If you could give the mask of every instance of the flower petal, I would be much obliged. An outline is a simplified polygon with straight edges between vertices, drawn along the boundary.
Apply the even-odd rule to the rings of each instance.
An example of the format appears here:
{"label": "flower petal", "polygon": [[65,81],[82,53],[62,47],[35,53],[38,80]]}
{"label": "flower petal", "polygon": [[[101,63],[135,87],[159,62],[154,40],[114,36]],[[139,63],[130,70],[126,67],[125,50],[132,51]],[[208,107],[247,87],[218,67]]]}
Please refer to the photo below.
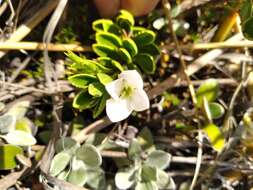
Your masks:
{"label": "flower petal", "polygon": [[118,99],[119,100],[109,99],[106,103],[106,111],[107,115],[112,122],[117,122],[125,119],[131,114],[132,110],[130,106],[126,100]]}
{"label": "flower petal", "polygon": [[119,76],[120,79],[124,79],[128,84],[135,88],[142,89],[143,87],[143,81],[141,75],[135,70],[125,70],[127,71],[123,71]]}
{"label": "flower petal", "polygon": [[105,87],[107,91],[113,99],[118,99],[120,96],[120,94],[122,90],[124,87],[123,81],[122,79],[118,79],[116,80],[115,80],[111,82],[106,85],[105,86]]}
{"label": "flower petal", "polygon": [[131,97],[128,101],[130,101],[130,104],[133,110],[136,111],[143,111],[149,108],[150,106],[149,99],[146,93],[143,89],[135,89],[133,92],[132,96]]}

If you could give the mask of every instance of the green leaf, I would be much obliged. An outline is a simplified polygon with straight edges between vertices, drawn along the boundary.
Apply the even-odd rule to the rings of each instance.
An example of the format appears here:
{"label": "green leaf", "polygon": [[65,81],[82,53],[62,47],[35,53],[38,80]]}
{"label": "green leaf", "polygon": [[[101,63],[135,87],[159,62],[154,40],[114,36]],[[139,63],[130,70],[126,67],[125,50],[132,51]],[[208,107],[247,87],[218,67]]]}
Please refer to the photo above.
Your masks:
{"label": "green leaf", "polygon": [[30,146],[36,144],[36,139],[33,137],[31,133],[29,133],[19,130],[13,130],[6,134],[7,135],[2,136],[9,144],[21,146]]}
{"label": "green leaf", "polygon": [[134,40],[138,47],[142,47],[150,44],[154,42],[155,38],[155,36],[156,36],[154,32],[150,30],[143,30],[143,31],[138,33],[138,34],[134,36],[133,40]]}
{"label": "green leaf", "polygon": [[92,47],[93,50],[98,56],[103,57],[108,57],[115,58],[115,53],[114,48],[113,48],[109,46],[97,44],[93,44]]}
{"label": "green leaf", "polygon": [[244,0],[240,9],[240,15],[242,23],[248,19],[248,18],[252,16],[252,0]]}
{"label": "green leaf", "polygon": [[101,98],[99,102],[96,106],[93,111],[93,118],[97,118],[103,111],[104,110],[106,105],[106,101],[109,97],[109,96],[106,92]]}
{"label": "green leaf", "polygon": [[200,86],[196,92],[197,100],[197,104],[199,107],[203,105],[203,99],[205,96],[208,102],[212,102],[212,101],[216,100],[216,99],[218,95],[219,88],[217,80],[213,79],[208,79]]}
{"label": "green leaf", "polygon": [[84,63],[82,62],[86,59],[82,58],[74,53],[70,51],[69,51],[64,54],[72,61],[76,63]]}
{"label": "green leaf", "polygon": [[100,64],[95,61],[82,58],[71,52],[66,55],[69,56],[71,55],[71,59],[74,63],[70,66],[71,69],[77,72],[82,72],[84,74],[88,74],[93,75],[99,72],[111,72],[111,69],[109,69]]}
{"label": "green leaf", "polygon": [[175,182],[173,180],[167,173],[159,169],[157,171],[157,184],[159,188],[160,189],[164,189],[175,190],[176,188]]}
{"label": "green leaf", "polygon": [[105,175],[104,171],[100,168],[94,168],[96,169],[91,169],[87,170],[87,184],[91,187],[95,189],[100,189],[98,188],[102,189],[105,185]]}
{"label": "green leaf", "polygon": [[138,48],[135,42],[130,38],[127,38],[123,40],[123,48],[124,48],[129,52],[132,57],[134,57],[138,52]]}
{"label": "green leaf", "polygon": [[141,155],[142,151],[141,147],[138,141],[136,140],[138,139],[132,139],[129,146],[128,151],[128,157],[132,160],[139,159]]}
{"label": "green leaf", "polygon": [[49,175],[56,176],[66,168],[70,161],[71,157],[71,155],[65,152],[61,152],[57,154],[56,154],[52,160],[49,173],[51,174]]}
{"label": "green leaf", "polygon": [[138,182],[135,188],[135,190],[158,190],[158,187],[155,182],[151,181],[149,182]]}
{"label": "green leaf", "polygon": [[15,116],[7,114],[0,116],[0,132],[1,134],[8,133],[10,130],[15,128],[16,120]]}
{"label": "green leaf", "polygon": [[146,164],[159,169],[165,169],[169,166],[171,159],[171,155],[161,150],[156,150],[152,152],[148,155],[147,161],[146,159]]}
{"label": "green leaf", "polygon": [[116,23],[122,28],[128,31],[129,31],[132,26],[134,26],[135,23],[133,15],[129,12],[125,10],[121,10],[119,14],[116,19]]}
{"label": "green leaf", "polygon": [[113,21],[108,19],[99,19],[95,21],[92,23],[92,26],[93,30],[98,31],[96,32],[103,31],[107,31],[107,30],[110,26],[111,25],[113,24]]}
{"label": "green leaf", "polygon": [[141,181],[146,182],[152,181],[156,181],[157,179],[157,172],[156,168],[152,167],[148,165],[143,165],[141,169]]}
{"label": "green leaf", "polygon": [[80,146],[75,140],[68,137],[62,137],[56,142],[55,149],[57,153],[58,153],[63,151],[69,154],[74,154],[78,147],[79,148]]}
{"label": "green leaf", "polygon": [[119,48],[117,52],[117,53],[119,56],[120,60],[121,60],[127,63],[131,63],[132,62],[132,58],[130,54],[127,50],[123,48]]}
{"label": "green leaf", "polygon": [[135,180],[134,176],[134,172],[136,172],[132,169],[124,169],[126,170],[121,170],[116,173],[115,178],[115,183],[117,187],[117,188],[122,189],[128,189],[133,185]]}
{"label": "green leaf", "polygon": [[85,164],[91,167],[97,167],[101,165],[102,163],[102,158],[99,152],[95,146],[91,145],[89,145],[83,144],[79,149],[78,147],[77,153],[76,155],[78,160],[82,160]]}
{"label": "green leaf", "polygon": [[112,22],[111,20],[107,19],[99,19],[95,21],[92,24],[92,28],[96,31],[98,32],[103,31],[109,32],[119,35],[122,33],[121,28]]}
{"label": "green leaf", "polygon": [[17,163],[15,158],[17,154],[23,154],[23,149],[17,146],[11,145],[1,145],[0,148],[0,170],[7,170],[12,169],[16,167]]}
{"label": "green leaf", "polygon": [[105,89],[103,85],[99,82],[96,82],[89,84],[88,89],[89,94],[96,97],[100,97],[105,93]]}
{"label": "green leaf", "polygon": [[18,130],[20,130],[28,133],[32,133],[32,128],[34,124],[26,117],[22,117],[24,118],[19,119],[16,123],[15,129]]}
{"label": "green leaf", "polygon": [[145,53],[149,54],[153,56],[156,56],[160,54],[160,49],[157,47],[158,46],[153,43],[152,43],[150,44],[149,44],[140,48],[140,53]]}
{"label": "green leaf", "polygon": [[83,186],[87,181],[87,174],[85,165],[82,160],[77,160],[75,157],[72,161],[71,168],[71,170],[68,176],[68,182],[69,182],[75,185],[79,186]]}
{"label": "green leaf", "polygon": [[137,138],[137,139],[143,150],[148,151],[146,152],[151,152],[155,150],[154,142],[152,134],[150,130],[146,127],[144,127],[140,132],[138,137]]}
{"label": "green leaf", "polygon": [[224,108],[221,104],[212,102],[213,103],[209,103],[208,105],[211,115],[211,116],[213,119],[217,119],[223,116],[225,112]]}
{"label": "green leaf", "polygon": [[203,129],[206,134],[207,135],[210,142],[214,150],[218,151],[219,153],[222,150],[225,144],[225,140],[224,136],[220,130],[219,127],[218,127],[214,124],[210,124],[206,126]]}
{"label": "green leaf", "polygon": [[28,101],[21,101],[17,103],[12,106],[6,114],[15,116],[16,118],[16,120],[18,120],[24,117],[30,105],[30,102]]}
{"label": "green leaf", "polygon": [[139,53],[139,54],[135,56],[134,61],[145,73],[149,74],[153,74],[155,72],[156,66],[155,64],[152,56],[148,54],[144,53]]}
{"label": "green leaf", "polygon": [[79,109],[79,110],[83,110],[91,108],[96,105],[98,99],[97,98],[93,98],[93,96],[92,96],[86,91],[82,91],[76,95],[73,101],[73,107]]}
{"label": "green leaf", "polygon": [[250,17],[246,20],[245,19],[245,23],[244,21],[242,25],[242,30],[244,37],[248,39],[249,40],[253,40],[253,18],[252,16]]}
{"label": "green leaf", "polygon": [[121,46],[122,45],[122,41],[121,40],[117,35],[107,32],[99,32],[97,33],[96,34],[96,41],[99,45],[108,46],[112,48],[117,48]]}
{"label": "green leaf", "polygon": [[110,76],[104,73],[98,73],[97,76],[100,82],[104,85],[105,85],[113,81],[113,78]]}
{"label": "green leaf", "polygon": [[97,59],[99,63],[106,67],[111,68],[113,67],[114,68],[118,69],[119,71],[123,71],[124,69],[119,62],[116,61],[108,57],[100,57]]}
{"label": "green leaf", "polygon": [[89,84],[96,81],[97,80],[95,76],[86,74],[75,74],[77,75],[70,76],[68,79],[73,86],[80,88],[87,88]]}

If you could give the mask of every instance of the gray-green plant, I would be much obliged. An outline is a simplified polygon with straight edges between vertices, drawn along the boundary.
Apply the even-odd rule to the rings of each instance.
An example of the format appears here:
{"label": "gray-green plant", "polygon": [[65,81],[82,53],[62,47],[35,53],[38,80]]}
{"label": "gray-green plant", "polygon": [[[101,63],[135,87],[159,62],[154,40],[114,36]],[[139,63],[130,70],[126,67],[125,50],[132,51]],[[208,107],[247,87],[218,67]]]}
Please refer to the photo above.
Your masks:
{"label": "gray-green plant", "polygon": [[79,110],[92,109],[94,118],[98,117],[103,111],[105,107],[106,101],[109,97],[109,96],[105,89],[105,85],[113,80],[117,79],[119,73],[125,70],[135,69],[144,74],[153,74],[156,68],[155,61],[160,52],[158,47],[155,44],[155,33],[152,31],[143,27],[135,26],[135,21],[133,16],[128,12],[122,9],[115,20],[105,19],[100,19],[93,22],[92,26],[95,32],[95,38],[96,42],[91,46],[98,58],[93,59],[88,59],[77,55],[72,52],[67,52],[66,55],[73,63],[69,66],[69,70],[71,73],[68,79],[72,85],[80,89],[80,92],[75,97],[73,101],[73,107],[79,109]]}
{"label": "gray-green plant", "polygon": [[50,171],[50,175],[69,182],[75,185],[80,186],[88,185],[90,187],[95,189],[102,188],[105,184],[105,175],[103,170],[101,169],[102,159],[98,149],[92,144],[85,144],[81,145],[74,140],[67,137],[63,137],[57,141],[55,149],[56,150],[56,154],[53,159],[51,163]]}
{"label": "gray-green plant", "polygon": [[34,144],[36,144],[36,140],[33,135],[34,135],[36,131],[36,127],[31,120],[26,117],[25,115],[29,107],[30,103],[27,101],[21,101],[13,105],[7,112],[0,116],[0,139],[3,139],[4,141],[0,146],[0,170],[7,170],[12,169],[16,167],[18,163],[16,161],[15,157],[19,154],[24,154],[23,146],[26,150],[26,148]]}
{"label": "gray-green plant", "polygon": [[147,190],[156,190],[160,189],[163,190],[167,190],[165,189],[171,190],[176,188],[175,184],[172,178],[164,170],[169,166],[171,158],[170,154],[162,150],[157,150],[154,145],[151,133],[148,128],[144,128],[141,133],[137,138],[132,139],[129,145],[128,152],[128,158],[131,162],[128,166],[123,168],[119,168],[119,169],[115,176],[115,183],[118,189],[124,189]]}

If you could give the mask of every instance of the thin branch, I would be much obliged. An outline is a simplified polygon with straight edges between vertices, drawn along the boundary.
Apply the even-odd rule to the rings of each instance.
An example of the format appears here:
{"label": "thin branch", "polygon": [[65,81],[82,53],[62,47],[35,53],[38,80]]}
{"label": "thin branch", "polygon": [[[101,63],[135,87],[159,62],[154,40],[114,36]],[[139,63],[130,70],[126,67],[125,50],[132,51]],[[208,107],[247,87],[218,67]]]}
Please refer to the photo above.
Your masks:
{"label": "thin branch", "polygon": [[181,49],[179,46],[179,43],[176,35],[173,28],[173,23],[171,15],[171,8],[170,4],[168,0],[163,0],[163,4],[165,11],[166,16],[169,22],[169,28],[172,35],[173,39],[174,40],[176,49],[179,55],[179,58],[183,72],[188,83],[188,85],[192,100],[194,105],[198,104],[197,103],[196,95],[194,89],[193,85],[192,84],[189,76],[187,72],[187,67],[185,63]]}
{"label": "thin branch", "polygon": [[[38,50],[40,51],[45,50],[46,46],[46,44],[41,42],[12,42],[6,41],[8,42],[0,42],[0,50]],[[82,52],[91,51],[91,47],[79,45],[80,44],[57,44],[49,43],[47,46],[48,51],[75,51]]]}
{"label": "thin branch", "polygon": [[202,160],[203,148],[203,135],[201,130],[199,128],[198,133],[198,146],[199,144],[198,148],[197,157],[196,166],[194,174],[190,188],[190,190],[193,190],[196,184],[198,176],[199,176],[200,169]]}

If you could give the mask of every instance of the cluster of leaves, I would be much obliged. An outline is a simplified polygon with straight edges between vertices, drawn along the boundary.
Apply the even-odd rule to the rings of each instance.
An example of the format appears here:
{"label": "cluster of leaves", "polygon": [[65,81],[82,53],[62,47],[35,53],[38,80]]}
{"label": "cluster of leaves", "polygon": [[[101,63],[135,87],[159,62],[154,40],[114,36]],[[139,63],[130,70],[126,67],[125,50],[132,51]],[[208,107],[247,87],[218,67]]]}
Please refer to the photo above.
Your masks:
{"label": "cluster of leaves", "polygon": [[155,72],[155,58],[160,53],[158,48],[155,44],[155,34],[154,32],[143,27],[135,26],[135,22],[133,16],[128,12],[122,9],[114,21],[107,19],[100,19],[93,22],[93,29],[96,31],[95,36],[96,42],[92,47],[93,51],[97,54],[98,58],[92,60],[80,57],[71,52],[66,54],[73,63],[70,68],[73,74],[68,78],[72,85],[81,89],[81,92],[76,95],[73,102],[73,107],[82,110],[92,108],[94,118],[100,115],[104,109],[106,101],[109,97],[108,93],[106,91],[104,85],[118,78],[118,74],[124,70],[129,70],[134,69],[139,71],[140,73],[151,74]]}
{"label": "cluster of leaves", "polygon": [[102,186],[105,182],[105,178],[104,171],[100,167],[102,163],[102,158],[97,148],[90,144],[84,144],[81,146],[77,142],[70,138],[61,138],[56,144],[56,154],[51,162],[50,173],[52,176],[56,176],[60,179],[65,180],[73,184],[78,186],[82,186],[86,184],[92,188],[97,189]]}
{"label": "cluster of leaves", "polygon": [[[109,189],[115,186],[120,189],[128,189],[145,190],[152,189],[156,190],[161,189],[175,189],[175,184],[173,180],[164,170],[170,165],[171,155],[161,150],[157,150],[155,147],[153,137],[151,131],[147,128],[143,128],[137,137],[130,140],[127,152],[128,158],[115,158],[114,161],[118,167],[118,171],[115,176],[114,183],[110,183],[111,180],[105,181],[105,173],[101,167],[102,162],[102,158],[99,151],[106,150],[119,150],[124,151],[120,141],[112,141],[106,138],[107,134],[99,133],[89,135],[85,143],[81,146],[71,138],[63,137],[56,143],[56,154],[51,162],[50,173],[53,176],[79,186],[88,186],[93,189]],[[129,127],[132,128],[137,129],[133,127]]]}
{"label": "cluster of leaves", "polygon": [[15,168],[17,165],[16,159],[15,159],[18,154],[24,154],[24,148],[36,144],[36,140],[33,136],[36,132],[36,127],[25,115],[29,106],[29,102],[23,101],[13,105],[7,112],[0,117],[0,138],[5,140],[6,144],[0,144],[0,170],[7,170]]}
{"label": "cluster of leaves", "polygon": [[202,109],[206,116],[208,121],[207,125],[203,128],[204,131],[207,135],[213,148],[217,151],[221,151],[224,146],[225,142],[224,136],[218,126],[217,126],[213,123],[213,119],[217,119],[222,117],[223,116],[225,111],[222,105],[216,102],[215,102],[218,96],[219,88],[217,80],[213,79],[208,79],[200,86],[196,92],[197,100],[197,106],[201,109]]}
{"label": "cluster of leaves", "polygon": [[[142,144],[141,146],[142,139],[132,139],[129,146],[128,151],[128,156],[131,161],[131,163],[128,167],[119,169],[115,177],[115,182],[116,186],[120,189],[126,189],[133,188],[136,190],[146,190],[153,189],[151,190],[166,189],[176,189],[175,184],[173,180],[164,170],[169,166],[170,162],[171,155],[161,150],[156,150],[154,146],[150,146],[149,144]],[[146,127],[141,133],[146,133],[151,141],[152,137],[150,132]]]}

